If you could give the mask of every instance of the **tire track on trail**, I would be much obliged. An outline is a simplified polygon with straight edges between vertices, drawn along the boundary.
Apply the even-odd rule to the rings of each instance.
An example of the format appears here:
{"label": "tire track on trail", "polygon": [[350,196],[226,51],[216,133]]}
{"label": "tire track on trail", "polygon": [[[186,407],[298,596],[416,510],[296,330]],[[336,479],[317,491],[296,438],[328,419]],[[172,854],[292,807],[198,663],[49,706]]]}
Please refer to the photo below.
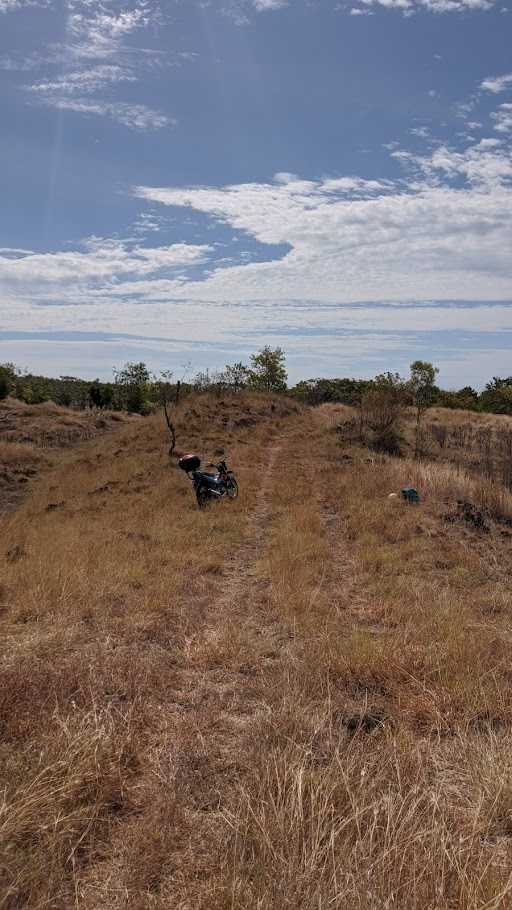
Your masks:
{"label": "tire track on trail", "polygon": [[[257,493],[257,502],[246,522],[242,541],[228,558],[220,591],[212,599],[207,608],[199,635],[205,649],[214,651],[217,643],[222,650],[222,644],[229,635],[244,639],[245,663],[254,669],[251,653],[257,658],[267,651],[270,659],[275,657],[275,647],[283,637],[281,623],[271,619],[267,610],[271,583],[270,575],[265,560],[272,522],[272,493],[276,464],[288,437],[283,430],[268,448],[264,474]],[[220,666],[215,664],[209,669],[214,673]]]}
{"label": "tire track on trail", "polygon": [[268,458],[263,481],[258,491],[256,507],[247,522],[245,538],[233,555],[225,576],[224,589],[214,603],[213,608],[226,607],[234,600],[244,593],[244,585],[251,584],[255,577],[254,567],[265,541],[266,531],[270,523],[272,510],[271,496],[273,483],[275,463],[283,447],[285,439],[285,434],[281,433],[268,450]]}

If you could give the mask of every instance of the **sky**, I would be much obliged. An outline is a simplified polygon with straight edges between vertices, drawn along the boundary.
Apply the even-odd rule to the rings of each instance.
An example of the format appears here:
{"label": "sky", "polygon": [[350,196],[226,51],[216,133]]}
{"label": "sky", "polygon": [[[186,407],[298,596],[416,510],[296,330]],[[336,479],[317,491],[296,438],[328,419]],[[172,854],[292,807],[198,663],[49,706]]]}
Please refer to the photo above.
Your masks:
{"label": "sky", "polygon": [[59,0],[0,0],[0,359],[44,374],[107,378],[127,360],[144,360],[154,371],[171,370],[178,377],[244,360],[265,344],[285,350],[290,381],[321,376],[372,376],[387,369],[407,374],[412,359],[434,361],[444,387],[482,386],[493,376],[512,375],[512,12],[502,0]]}

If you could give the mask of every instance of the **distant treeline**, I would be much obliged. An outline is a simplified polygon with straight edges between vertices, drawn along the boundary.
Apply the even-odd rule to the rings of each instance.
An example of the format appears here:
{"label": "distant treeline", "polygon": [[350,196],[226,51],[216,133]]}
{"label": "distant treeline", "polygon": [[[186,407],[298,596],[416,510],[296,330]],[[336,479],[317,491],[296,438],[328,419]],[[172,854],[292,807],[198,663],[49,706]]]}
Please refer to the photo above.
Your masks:
{"label": "distant treeline", "polygon": [[0,400],[10,395],[27,403],[41,403],[48,400],[67,407],[82,409],[93,408],[128,411],[143,414],[149,413],[165,401],[174,401],[193,392],[234,393],[247,389],[277,393],[286,392],[307,404],[315,405],[327,402],[337,402],[358,407],[364,397],[384,383],[384,387],[400,389],[402,398],[410,398],[410,403],[426,405],[512,415],[512,376],[505,378],[494,377],[480,393],[468,386],[452,391],[443,390],[434,383],[438,370],[430,364],[418,360],[411,367],[411,379],[403,379],[397,374],[387,373],[369,380],[345,378],[303,380],[293,387],[288,387],[284,352],[280,348],[272,349],[268,346],[251,356],[249,367],[241,362],[230,365],[219,371],[203,371],[190,378],[185,374],[179,382],[171,372],[165,371],[156,376],[144,363],[127,363],[121,370],[113,370],[113,381],[87,380],[71,376],[52,378],[23,371],[11,363],[0,364]]}
{"label": "distant treeline", "polygon": [[30,404],[38,404],[50,400],[62,406],[79,409],[93,408],[128,411],[133,413],[148,414],[163,403],[173,402],[193,392],[235,393],[245,389],[278,393],[287,391],[287,377],[284,352],[280,348],[272,349],[267,346],[251,356],[249,367],[241,362],[226,366],[224,370],[211,372],[207,370],[198,373],[191,379],[187,378],[189,370],[178,380],[170,371],[164,371],[157,375],[151,372],[144,362],[127,362],[121,370],[114,369],[112,382],[104,382],[97,379],[91,381],[72,376],[48,377],[21,370],[14,363],[0,363],[0,400],[10,396]]}
{"label": "distant treeline", "polygon": [[[430,406],[436,406],[454,409],[460,409],[512,415],[512,376],[507,378],[494,377],[480,394],[470,386],[465,386],[459,390],[443,390],[436,385],[432,385]],[[347,378],[331,379],[318,378],[302,381],[291,390],[293,394],[306,403],[317,404],[328,402],[336,402],[356,406],[368,389],[374,386],[376,380],[360,380]]]}

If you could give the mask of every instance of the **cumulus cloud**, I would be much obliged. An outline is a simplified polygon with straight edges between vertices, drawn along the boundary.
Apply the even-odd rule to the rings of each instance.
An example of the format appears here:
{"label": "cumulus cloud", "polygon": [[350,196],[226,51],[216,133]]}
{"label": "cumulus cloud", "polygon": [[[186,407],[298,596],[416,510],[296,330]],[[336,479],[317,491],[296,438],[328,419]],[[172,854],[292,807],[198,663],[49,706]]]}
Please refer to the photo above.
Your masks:
{"label": "cumulus cloud", "polygon": [[45,299],[47,294],[61,293],[66,298],[66,287],[72,286],[71,296],[91,291],[100,286],[106,294],[121,279],[132,281],[150,276],[156,280],[163,275],[182,276],[188,267],[203,263],[213,250],[210,246],[181,244],[151,248],[106,238],[93,237],[85,241],[82,249],[43,254],[18,250],[0,250],[0,283],[4,293],[11,294],[29,286],[31,282],[37,283],[39,299]]}
{"label": "cumulus cloud", "polygon": [[432,299],[510,299],[512,292],[512,266],[509,241],[512,231],[512,158],[498,140],[486,139],[461,152],[441,145],[426,157],[395,150],[392,155],[405,166],[408,176],[393,183],[347,178],[316,181],[302,180],[291,175],[269,184],[253,183],[223,187],[173,188],[137,188],[137,195],[153,203],[191,208],[252,236],[261,244],[284,245],[290,250],[279,260],[216,269],[205,281],[187,284],[187,296],[213,299],[272,298],[285,299],[308,298],[343,301]]}
{"label": "cumulus cloud", "polygon": [[512,73],[495,77],[487,77],[481,84],[481,90],[495,94],[501,93],[512,86]]}
{"label": "cumulus cloud", "polygon": [[461,151],[439,143],[428,154],[420,155],[394,148],[390,154],[404,167],[404,175],[392,181],[342,175],[313,180],[282,171],[269,183],[249,183],[218,187],[138,187],[133,193],[150,205],[131,228],[135,237],[143,238],[159,229],[168,206],[193,210],[231,228],[247,240],[247,246],[259,244],[258,262],[236,251],[204,244],[146,247],[142,239],[133,242],[93,238],[80,250],[40,254],[13,250],[0,252],[0,281],[5,300],[16,294],[28,301],[88,306],[100,301],[106,313],[110,304],[127,299],[148,304],[184,300],[238,307],[241,301],[280,301],[287,306],[293,301],[314,301],[308,311],[312,325],[321,324],[322,316],[315,307],[374,301],[510,300],[512,296],[512,264],[510,254],[512,227],[512,159],[510,149],[502,139],[487,137]]}

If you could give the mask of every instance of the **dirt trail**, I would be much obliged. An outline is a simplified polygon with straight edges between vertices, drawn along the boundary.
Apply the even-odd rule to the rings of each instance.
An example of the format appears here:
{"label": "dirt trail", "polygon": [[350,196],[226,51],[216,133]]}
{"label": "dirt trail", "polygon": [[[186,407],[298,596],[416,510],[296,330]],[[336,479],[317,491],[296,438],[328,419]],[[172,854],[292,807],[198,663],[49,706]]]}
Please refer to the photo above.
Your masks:
{"label": "dirt trail", "polygon": [[[176,669],[176,686],[173,702],[169,702],[165,729],[154,746],[170,768],[170,789],[176,788],[181,813],[180,836],[175,851],[162,862],[161,881],[152,883],[163,901],[179,910],[212,910],[232,905],[224,893],[226,874],[222,852],[228,833],[225,816],[233,809],[233,798],[252,769],[248,751],[254,744],[254,732],[272,715],[289,666],[294,633],[288,617],[279,614],[271,563],[273,534],[289,511],[285,501],[275,494],[275,485],[283,471],[298,477],[298,506],[310,505],[330,541],[330,555],[322,574],[321,593],[336,611],[345,601],[337,602],[340,591],[347,588],[347,565],[343,555],[343,537],[339,507],[328,500],[325,476],[329,468],[322,441],[323,419],[312,412],[307,423],[302,419],[290,423],[268,446],[255,508],[247,517],[243,539],[226,564],[218,591],[203,610]],[[86,906],[97,908],[124,906],[109,864],[104,870],[97,865],[85,884]],[[122,855],[125,834],[121,825],[114,854]],[[315,448],[317,459],[310,457],[310,442]],[[309,434],[307,450],[304,443],[305,432]]]}
{"label": "dirt trail", "polygon": [[226,572],[223,589],[219,597],[212,602],[209,613],[217,623],[219,616],[225,616],[227,611],[235,609],[243,602],[245,605],[244,614],[250,601],[251,588],[258,582],[256,565],[262,558],[272,518],[272,492],[275,464],[285,442],[284,434],[280,434],[268,450],[268,458],[258,496],[256,508],[248,518],[244,540],[232,556]]}
{"label": "dirt trail", "polygon": [[[273,517],[273,490],[276,462],[286,443],[286,431],[275,438],[267,450],[266,464],[261,468],[262,479],[256,506],[248,517],[242,542],[234,551],[224,572],[219,592],[206,607],[177,667],[174,700],[168,704],[167,729],[161,732],[155,748],[172,766],[170,789],[176,788],[182,816],[180,826],[182,833],[174,853],[162,866],[162,881],[152,884],[176,910],[190,910],[218,906],[212,900],[216,878],[222,872],[213,845],[221,843],[226,833],[225,811],[236,785],[243,779],[245,771],[245,750],[249,728],[260,712],[265,712],[267,672],[277,665],[280,647],[287,638],[280,623],[273,619],[268,607],[270,584],[266,555]],[[86,906],[96,908],[123,906],[122,884],[118,887],[110,865],[97,864],[82,883]],[[114,844],[114,854],[122,855],[126,833],[121,825]]]}
{"label": "dirt trail", "polygon": [[[226,835],[226,813],[232,808],[233,791],[240,787],[250,766],[247,749],[260,722],[272,714],[290,662],[289,648],[293,646],[293,632],[288,620],[273,603],[275,595],[270,561],[273,532],[287,510],[275,495],[275,484],[282,471],[295,472],[303,484],[298,505],[310,504],[330,542],[330,553],[321,582],[322,595],[335,611],[344,608],[350,573],[344,548],[344,535],[339,504],[329,502],[325,477],[329,465],[322,441],[324,418],[311,412],[308,424],[301,420],[288,425],[269,447],[256,507],[248,517],[243,541],[234,553],[225,573],[221,589],[208,606],[202,625],[190,648],[190,664],[180,672],[182,688],[179,697],[187,706],[188,751],[184,780],[190,781],[190,761],[193,762],[194,785],[187,793],[188,841],[173,859],[176,871],[173,882],[166,894],[173,906],[183,910],[215,907],[216,882],[219,877],[219,906],[225,906],[220,895],[225,879],[219,863],[219,853],[211,850],[211,844],[221,844]],[[304,443],[305,430],[314,446],[321,463],[310,457]]]}
{"label": "dirt trail", "polygon": [[[268,450],[256,507],[248,518],[243,542],[234,552],[226,570],[220,592],[211,602],[204,617],[204,624],[192,645],[190,655],[192,665],[181,673],[181,698],[189,703],[186,720],[189,754],[185,761],[194,761],[195,785],[188,793],[189,840],[173,861],[182,874],[177,874],[168,896],[174,905],[182,910],[210,905],[215,878],[219,873],[218,856],[212,855],[209,843],[222,841],[220,830],[225,831],[225,811],[235,786],[242,780],[245,772],[244,757],[250,727],[260,712],[265,712],[267,676],[279,659],[280,646],[288,639],[280,623],[273,618],[269,608],[270,580],[266,558],[273,516],[272,490],[275,480],[276,463],[286,444],[286,433],[282,433],[273,441]],[[198,884],[198,879],[204,879],[204,905]],[[191,771],[188,767],[183,774],[189,778]],[[189,903],[191,890],[194,903]]]}

